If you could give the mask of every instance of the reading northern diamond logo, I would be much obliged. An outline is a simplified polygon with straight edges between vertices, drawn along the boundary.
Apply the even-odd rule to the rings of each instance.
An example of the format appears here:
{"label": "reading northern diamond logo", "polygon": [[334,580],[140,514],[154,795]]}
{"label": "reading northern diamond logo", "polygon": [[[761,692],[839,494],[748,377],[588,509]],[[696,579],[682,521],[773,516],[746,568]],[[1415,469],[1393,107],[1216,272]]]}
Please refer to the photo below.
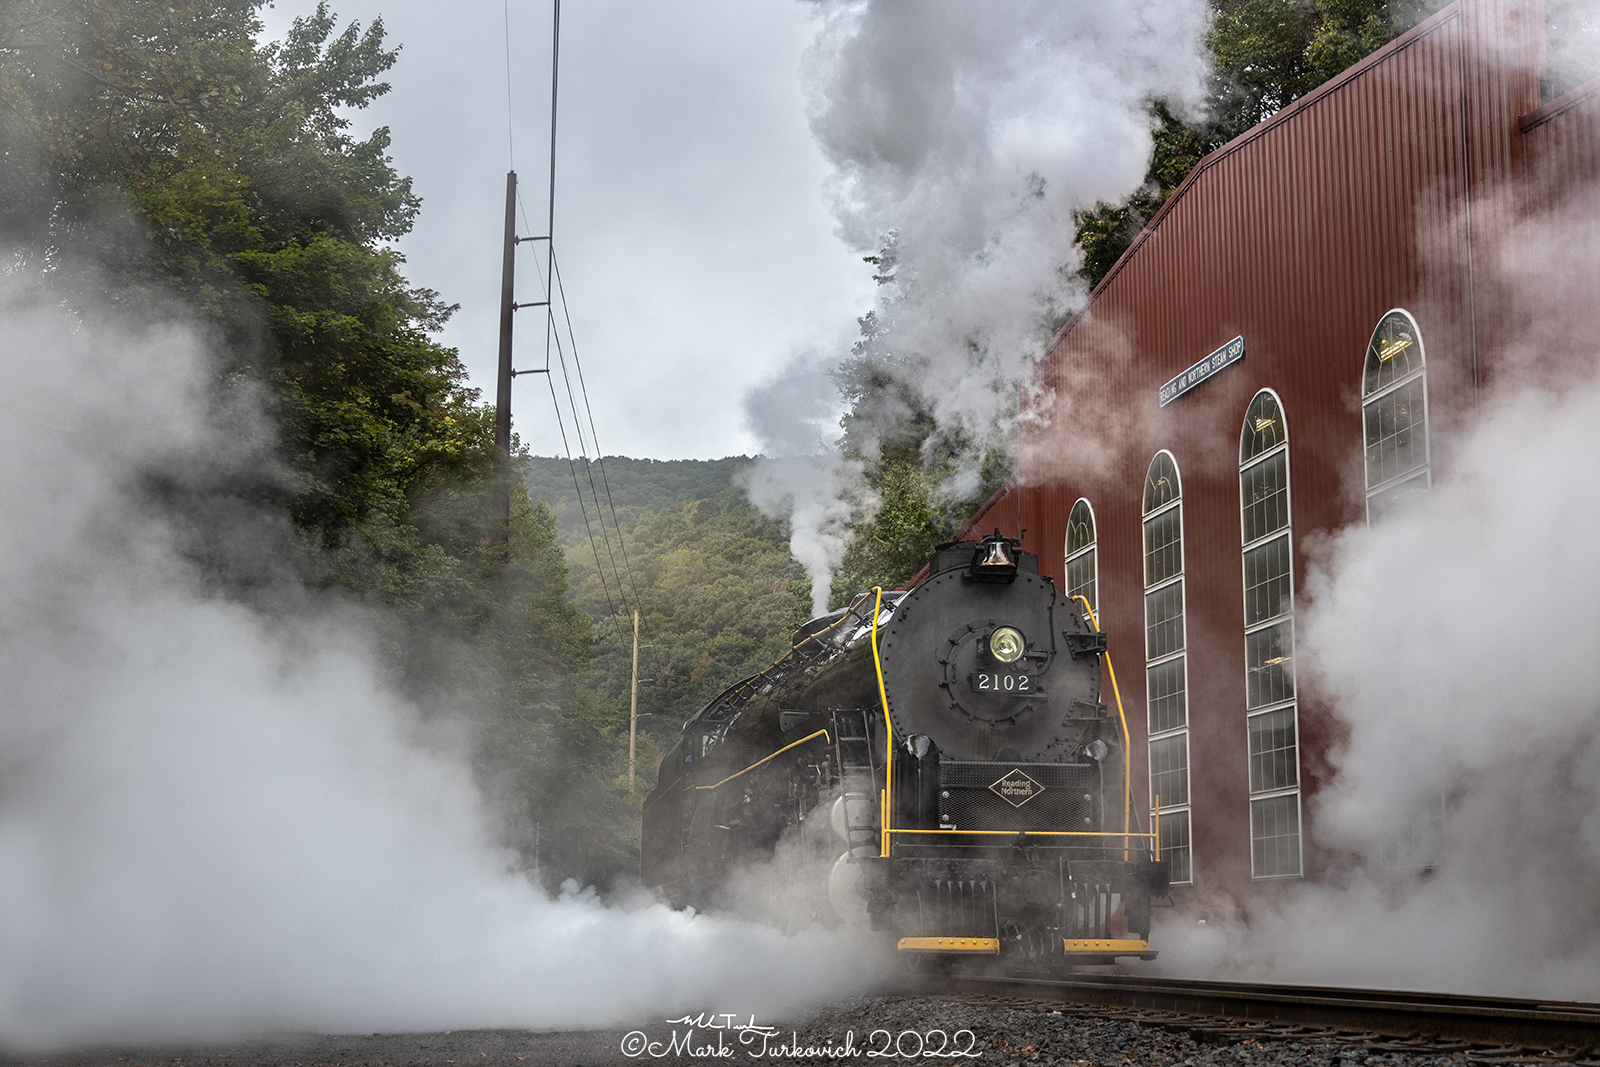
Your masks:
{"label": "reading northern diamond logo", "polygon": [[1044,791],[1042,786],[1018,769],[1014,769],[992,784],[989,788],[1015,807],[1019,807],[1035,796]]}

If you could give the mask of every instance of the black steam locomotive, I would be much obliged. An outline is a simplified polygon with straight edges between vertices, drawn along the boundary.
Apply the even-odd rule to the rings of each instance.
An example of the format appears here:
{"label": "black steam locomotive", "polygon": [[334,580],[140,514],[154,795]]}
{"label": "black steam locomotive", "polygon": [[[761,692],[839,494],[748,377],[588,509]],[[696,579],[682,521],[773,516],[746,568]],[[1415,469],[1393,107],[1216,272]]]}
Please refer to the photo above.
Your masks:
{"label": "black steam locomotive", "polygon": [[840,920],[892,935],[900,952],[943,956],[1007,956],[1039,964],[1107,963],[1118,957],[1154,958],[1148,944],[1152,898],[1167,894],[1168,871],[1154,834],[1141,832],[1129,789],[1126,724],[1099,699],[1105,638],[1082,603],[1070,601],[1038,573],[1037,558],[997,531],[989,538],[938,546],[924,578],[907,591],[862,593],[848,608],[811,620],[796,633],[792,648],[767,670],[728,688],[685,725],[681,739],[663,758],[657,787],[644,805],[641,878],[680,904],[713,905],[731,870],[783,850],[826,887],[826,904]]}

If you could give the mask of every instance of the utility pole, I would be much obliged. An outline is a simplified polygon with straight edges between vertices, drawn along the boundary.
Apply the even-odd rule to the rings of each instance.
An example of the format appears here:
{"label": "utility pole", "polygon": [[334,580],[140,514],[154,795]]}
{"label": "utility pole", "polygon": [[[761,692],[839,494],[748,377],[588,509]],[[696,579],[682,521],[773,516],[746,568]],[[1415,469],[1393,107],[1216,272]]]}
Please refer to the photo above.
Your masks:
{"label": "utility pole", "polygon": [[[515,232],[515,216],[517,177],[513,170],[507,173],[499,341],[499,354],[495,418],[495,449],[504,468],[501,477],[509,477],[511,406],[512,383],[514,379],[512,346],[515,299],[514,275],[517,238]],[[491,543],[503,545],[508,542],[510,507],[510,488],[501,480],[494,491],[495,514],[498,521],[491,537]]]}
{"label": "utility pole", "polygon": [[[506,545],[509,539],[510,499],[509,485],[503,480],[510,478],[511,404],[512,383],[518,374],[549,374],[547,349],[546,368],[520,371],[513,370],[513,318],[518,307],[550,307],[554,280],[553,232],[556,162],[557,93],[559,85],[559,42],[560,0],[555,0],[553,17],[549,210],[546,235],[539,237],[517,237],[515,230],[517,195],[517,175],[513,169],[507,173],[495,424],[495,448],[502,468],[501,479],[493,493],[496,527],[490,537],[491,544]],[[515,301],[515,249],[520,242],[541,240],[547,243],[546,300],[518,305]],[[552,322],[547,315],[547,348]]]}
{"label": "utility pole", "polygon": [[636,764],[637,689],[638,685],[639,639],[639,612],[636,608],[634,615],[633,652],[632,667],[629,758],[629,781],[630,791],[634,789]]}

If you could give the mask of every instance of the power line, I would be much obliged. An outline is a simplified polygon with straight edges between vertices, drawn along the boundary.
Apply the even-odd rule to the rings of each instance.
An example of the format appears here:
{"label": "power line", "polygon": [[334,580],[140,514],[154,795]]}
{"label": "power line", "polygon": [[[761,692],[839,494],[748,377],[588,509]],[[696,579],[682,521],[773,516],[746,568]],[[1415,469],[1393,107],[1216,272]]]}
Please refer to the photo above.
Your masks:
{"label": "power line", "polygon": [[504,41],[507,97],[508,141],[508,153],[509,169],[515,172],[514,151],[514,133],[511,54],[509,40],[509,0],[503,0]]}
{"label": "power line", "polygon": [[[600,578],[609,614],[615,621],[619,616],[616,606],[611,597],[610,584],[606,578],[604,562],[600,556],[578,478],[576,463],[565,428],[564,419],[554,387],[547,357],[546,366],[546,377],[550,390],[553,408],[557,420],[565,457],[569,463],[569,469],[573,479],[575,495],[580,507],[580,512],[595,561],[597,574]],[[607,555],[611,560],[613,572],[617,570],[606,533],[597,495],[595,495],[596,518],[600,520],[602,539],[606,541]],[[624,614],[627,610],[626,599],[622,597],[620,573],[616,579],[618,587],[618,599],[623,600]],[[577,425],[577,415],[574,407],[575,430],[579,432],[580,454],[583,447],[581,427]],[[550,335],[552,322],[549,311],[549,303],[547,299],[547,341]],[[552,288],[541,274],[540,279],[548,296],[552,294]],[[564,377],[566,372],[564,358],[561,364]],[[537,262],[534,267],[538,275]],[[570,381],[567,388],[570,395]],[[557,340],[559,354],[559,338]]]}
{"label": "power line", "polygon": [[619,617],[612,601],[609,588],[594,539],[592,528],[587,517],[587,511],[578,481],[576,467],[567,438],[559,405],[552,381],[550,387],[552,400],[563,442],[563,447],[569,462],[575,490],[591,548],[596,560],[597,572],[602,584],[603,594],[607,604],[608,614],[614,621]]}
{"label": "power line", "polygon": [[[560,294],[561,304],[575,365],[579,376],[580,390],[583,396],[593,444],[614,526],[617,531],[617,539],[622,552],[630,587],[633,591],[635,603],[639,600],[638,590],[627,554],[608,480],[605,473],[602,451],[598,443],[598,438],[575,338],[570,319],[570,310],[564,294],[564,287],[559,270],[559,263],[552,254],[555,290]],[[595,502],[599,508],[598,496]],[[550,310],[553,316],[553,303]]]}
{"label": "power line", "polygon": [[[594,534],[594,529],[588,517],[587,510],[578,476],[576,462],[565,430],[564,419],[549,370],[547,357],[546,379],[549,385],[554,413],[558,421],[558,427],[563,443],[563,450],[569,463],[569,469],[573,479],[574,489],[580,508],[580,512],[595,561],[597,574],[600,579],[609,614],[616,626],[621,626],[617,619],[629,610],[626,598],[623,594],[621,576],[611,549],[610,540],[605,528],[598,495],[594,490],[592,474],[588,477],[596,506],[596,518],[600,523],[601,539],[605,543],[618,589],[617,599],[623,602],[623,611],[619,614],[611,596],[610,585],[605,572],[605,561],[600,557]],[[555,338],[562,371],[570,398],[571,386],[558,334]],[[574,404],[573,409],[575,429],[578,435],[580,456],[585,446]],[[547,300],[547,340],[550,336],[553,325]],[[552,289],[547,280],[541,277],[546,293],[551,295]],[[618,537],[620,542],[621,533],[619,528]],[[635,590],[635,602],[638,597]]]}
{"label": "power line", "polygon": [[[626,597],[623,595],[621,569],[617,566],[616,555],[612,552],[611,539],[604,524],[604,517],[600,510],[599,492],[594,483],[593,465],[585,455],[585,470],[591,493],[596,505],[597,516],[600,526],[602,541],[607,549],[607,553],[618,589],[618,598],[623,601],[625,613],[627,609]],[[621,530],[617,528],[617,538],[620,548]],[[578,417],[574,408],[574,418],[576,424]],[[568,391],[570,396],[570,379],[568,379]],[[580,451],[583,444],[580,433]],[[637,603],[637,593],[635,589],[634,599]],[[561,342],[557,338],[558,350]]]}
{"label": "power line", "polygon": [[[558,330],[555,335],[555,346],[572,412],[581,453],[585,447],[580,417],[576,409],[576,403],[572,388],[572,379],[567,367],[564,348]],[[626,598],[622,595],[620,570],[617,565],[615,556],[611,550],[610,537],[605,528],[603,516],[599,512],[598,492],[595,488],[591,471],[588,475],[592,494],[596,502],[597,517],[600,521],[601,535],[611,562],[613,572],[617,577],[619,599],[623,601],[626,610]],[[600,567],[602,578],[604,583],[604,568]],[[585,456],[586,471],[590,467]],[[618,528],[618,540],[622,535]],[[573,473],[576,479],[575,464]]]}

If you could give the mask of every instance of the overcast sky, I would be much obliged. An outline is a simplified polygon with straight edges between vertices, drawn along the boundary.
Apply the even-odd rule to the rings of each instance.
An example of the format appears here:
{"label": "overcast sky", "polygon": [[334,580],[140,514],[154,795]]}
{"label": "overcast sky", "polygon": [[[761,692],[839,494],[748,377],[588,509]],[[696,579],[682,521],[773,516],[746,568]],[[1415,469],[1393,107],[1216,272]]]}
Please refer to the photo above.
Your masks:
{"label": "overcast sky", "polygon": [[[696,0],[692,5],[623,0],[582,0],[563,7],[555,236],[576,337],[603,452],[656,458],[715,457],[758,450],[741,416],[743,395],[807,348],[836,348],[873,299],[870,269],[838,239],[821,190],[829,170],[808,128],[799,66],[818,29],[808,5],[786,0]],[[505,176],[510,164],[505,48],[507,14],[500,1],[332,0],[342,25],[383,17],[389,43],[403,48],[387,79],[394,89],[355,117],[354,133],[389,125],[396,168],[411,176],[424,205],[416,227],[401,243],[411,283],[435,288],[462,308],[444,333],[489,401],[494,398]],[[510,129],[529,232],[543,234],[547,207],[551,7],[547,1],[511,0],[512,106]],[[515,384],[514,428],[536,454],[555,454],[562,448],[544,379],[530,375]],[[542,308],[518,312],[517,366],[542,366],[545,352]],[[524,245],[518,255],[518,301],[541,300],[542,246]],[[315,0],[281,0],[263,11],[269,37],[281,36],[293,18],[315,11]]]}

